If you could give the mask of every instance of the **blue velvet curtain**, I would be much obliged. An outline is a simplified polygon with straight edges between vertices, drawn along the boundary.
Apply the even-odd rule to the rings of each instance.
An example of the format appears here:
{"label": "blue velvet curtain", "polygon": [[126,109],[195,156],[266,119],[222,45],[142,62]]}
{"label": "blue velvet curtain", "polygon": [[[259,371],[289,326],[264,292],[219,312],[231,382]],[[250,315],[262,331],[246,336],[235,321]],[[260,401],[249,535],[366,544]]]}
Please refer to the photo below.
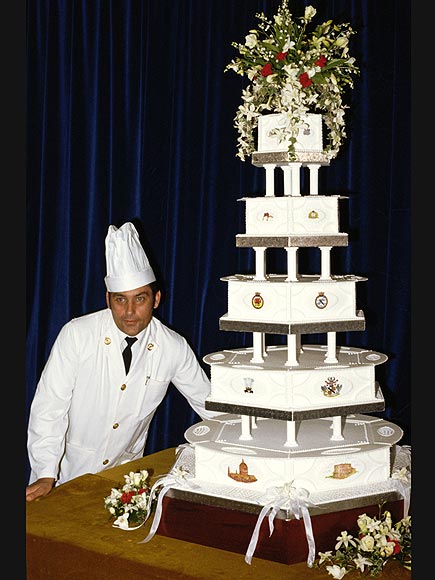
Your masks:
{"label": "blue velvet curtain", "polygon": [[[30,405],[38,379],[58,331],[70,318],[105,307],[105,268],[104,241],[108,226],[133,221],[138,227],[146,251],[164,287],[164,299],[156,316],[188,338],[199,358],[218,349],[252,345],[252,336],[219,330],[218,321],[227,309],[227,286],[219,277],[254,271],[254,250],[236,248],[235,235],[244,232],[244,208],[238,198],[265,194],[265,171],[235,157],[237,133],[232,123],[246,80],[223,69],[236,54],[231,41],[241,41],[257,23],[256,12],[275,15],[280,0],[27,0],[27,284],[26,409]],[[410,443],[410,183],[410,0],[313,0],[317,24],[331,18],[338,22],[350,22],[357,33],[352,39],[352,51],[362,72],[350,94],[346,143],[330,167],[320,169],[321,192],[349,196],[341,207],[341,230],[349,233],[349,247],[333,249],[332,273],[366,275],[368,280],[357,285],[357,305],[366,315],[366,331],[338,334],[336,343],[373,349],[388,354],[389,360],[375,370],[386,401],[386,410],[379,414],[404,428],[402,443]],[[175,388],[171,388],[154,420],[145,452],[149,453],[184,442],[184,430],[198,418]],[[300,16],[308,2],[290,0],[291,13]],[[271,256],[273,272],[283,267],[281,255]],[[303,267],[320,271],[311,257],[303,258]],[[325,335],[310,340],[327,341]]]}

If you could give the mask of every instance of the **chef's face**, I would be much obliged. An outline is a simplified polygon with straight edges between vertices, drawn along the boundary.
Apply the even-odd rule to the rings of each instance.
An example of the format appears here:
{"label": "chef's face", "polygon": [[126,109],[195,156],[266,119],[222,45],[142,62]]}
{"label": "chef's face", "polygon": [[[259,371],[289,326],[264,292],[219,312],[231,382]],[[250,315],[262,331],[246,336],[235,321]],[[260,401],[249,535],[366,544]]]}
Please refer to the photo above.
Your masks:
{"label": "chef's face", "polygon": [[157,308],[160,302],[161,294],[159,290],[154,294],[151,285],[146,285],[133,290],[122,292],[106,292],[106,301],[109,308],[111,309],[113,318],[118,328],[127,335],[132,336],[136,335],[148,326],[153,314],[153,309]]}

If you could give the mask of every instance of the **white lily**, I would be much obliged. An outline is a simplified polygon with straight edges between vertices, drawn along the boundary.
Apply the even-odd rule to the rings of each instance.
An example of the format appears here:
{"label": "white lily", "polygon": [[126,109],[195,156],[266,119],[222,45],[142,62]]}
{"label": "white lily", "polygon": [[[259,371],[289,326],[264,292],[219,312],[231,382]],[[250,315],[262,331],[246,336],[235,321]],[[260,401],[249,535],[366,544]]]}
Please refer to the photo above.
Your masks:
{"label": "white lily", "polygon": [[338,580],[341,580],[348,572],[345,567],[341,567],[337,565],[333,565],[331,566],[326,566],[326,569],[330,575],[334,578]]}

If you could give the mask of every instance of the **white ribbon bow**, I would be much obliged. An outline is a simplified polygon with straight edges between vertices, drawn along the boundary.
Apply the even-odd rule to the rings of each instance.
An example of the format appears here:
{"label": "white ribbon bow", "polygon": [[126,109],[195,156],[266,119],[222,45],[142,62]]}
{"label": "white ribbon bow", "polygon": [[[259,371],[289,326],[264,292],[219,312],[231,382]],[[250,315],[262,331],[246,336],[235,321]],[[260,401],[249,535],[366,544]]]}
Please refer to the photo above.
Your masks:
{"label": "white ribbon bow", "polygon": [[273,520],[280,509],[284,509],[291,512],[297,520],[303,518],[309,550],[307,562],[308,566],[312,567],[315,557],[315,544],[309,511],[307,505],[314,505],[308,499],[309,493],[306,489],[293,487],[291,483],[287,483],[282,487],[276,487],[268,488],[266,492],[266,498],[271,498],[263,507],[258,517],[245,557],[245,561],[250,565],[258,541],[259,531],[263,520],[269,511],[268,519],[269,523],[269,537],[272,535],[274,528]]}

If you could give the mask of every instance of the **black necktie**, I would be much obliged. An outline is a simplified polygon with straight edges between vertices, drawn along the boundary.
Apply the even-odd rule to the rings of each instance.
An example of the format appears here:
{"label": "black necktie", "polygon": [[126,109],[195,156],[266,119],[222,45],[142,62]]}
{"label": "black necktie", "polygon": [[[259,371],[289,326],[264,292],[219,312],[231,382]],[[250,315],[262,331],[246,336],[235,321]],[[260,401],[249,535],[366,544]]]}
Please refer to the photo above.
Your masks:
{"label": "black necktie", "polygon": [[128,373],[130,366],[132,358],[132,354],[131,349],[132,345],[137,341],[137,338],[133,337],[125,337],[125,339],[127,343],[127,345],[123,351],[122,354],[124,361],[126,375]]}

